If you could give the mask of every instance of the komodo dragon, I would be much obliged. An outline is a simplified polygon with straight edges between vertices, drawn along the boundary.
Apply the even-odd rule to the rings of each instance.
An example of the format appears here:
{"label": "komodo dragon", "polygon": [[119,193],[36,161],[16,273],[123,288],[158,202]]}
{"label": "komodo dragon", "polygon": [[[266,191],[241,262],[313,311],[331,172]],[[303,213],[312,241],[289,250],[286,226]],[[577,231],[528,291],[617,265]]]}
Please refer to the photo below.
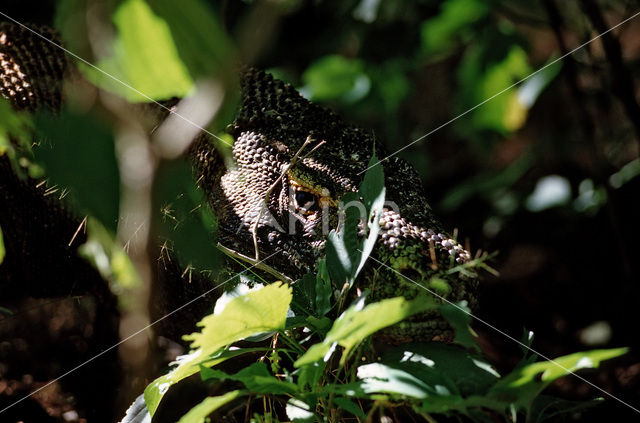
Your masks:
{"label": "komodo dragon", "polygon": [[[196,179],[207,194],[209,205],[216,211],[219,227],[218,240],[226,249],[250,257],[264,258],[276,253],[266,263],[293,281],[313,270],[319,257],[324,255],[327,233],[321,230],[322,213],[328,213],[332,228],[337,220],[337,203],[347,193],[357,191],[373,153],[382,158],[388,156],[384,146],[367,131],[345,123],[334,113],[305,99],[292,87],[259,70],[247,69],[241,75],[241,105],[230,130],[235,140],[232,150],[236,166],[227,170],[206,135],[200,135],[189,149]],[[24,182],[12,175],[7,159],[0,158],[0,224],[4,233],[8,256],[0,268],[0,291],[8,292],[42,285],[33,279],[47,274],[57,282],[30,295],[64,295],[69,293],[70,279],[83,280],[78,289],[108,297],[103,283],[83,276],[92,273],[87,264],[76,257],[75,250],[83,237],[71,247],[67,246],[70,231],[75,230],[78,221],[59,204],[45,198],[33,181]],[[419,283],[426,283],[436,274],[451,287],[446,296],[451,301],[467,300],[472,309],[476,307],[477,278],[448,272],[451,267],[471,261],[469,253],[441,227],[427,203],[418,174],[406,161],[395,156],[380,163],[384,167],[386,199],[398,205],[398,211],[385,208],[379,220],[382,232],[371,256]],[[61,83],[67,62],[62,52],[24,29],[3,22],[0,26],[0,92],[16,109],[31,111],[40,108],[59,109],[61,101]],[[410,298],[415,296],[419,289],[394,272],[370,261],[357,284],[361,288],[371,288],[373,298],[403,295]],[[395,341],[449,339],[450,331],[444,321],[433,315],[417,315],[407,327],[390,335]],[[189,289],[181,279],[167,278],[166,291],[174,293]],[[287,230],[292,216],[295,223],[293,232]],[[266,200],[268,214],[258,211]],[[39,30],[49,38],[56,37],[51,31]],[[185,294],[172,295],[171,299],[186,299]],[[370,284],[374,272],[377,280],[375,287]],[[289,167],[298,151],[300,155],[293,166]],[[269,221],[268,216],[274,217],[277,225]],[[265,274],[266,280],[275,280],[271,275]]]}

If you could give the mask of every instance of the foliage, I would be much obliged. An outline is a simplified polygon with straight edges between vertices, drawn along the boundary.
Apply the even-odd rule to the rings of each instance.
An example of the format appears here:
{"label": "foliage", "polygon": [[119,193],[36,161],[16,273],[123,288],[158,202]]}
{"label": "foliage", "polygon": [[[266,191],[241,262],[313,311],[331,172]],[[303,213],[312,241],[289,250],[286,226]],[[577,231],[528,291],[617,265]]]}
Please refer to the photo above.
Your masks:
{"label": "foliage", "polygon": [[[394,148],[441,128],[438,140],[402,151],[440,192],[435,195],[437,211],[470,217],[491,239],[518,213],[533,214],[549,211],[593,218],[611,201],[611,192],[638,183],[639,159],[629,156],[629,129],[608,128],[597,127],[605,145],[598,163],[584,163],[584,155],[595,147],[580,144],[584,138],[574,117],[550,126],[547,121],[529,123],[537,107],[549,107],[544,98],[565,71],[555,53],[541,57],[538,45],[506,1],[448,0],[441,2],[315,2],[317,7],[346,24],[324,25],[320,48],[313,48],[308,37],[299,37],[304,55],[291,65],[289,46],[295,47],[295,40],[279,40],[285,47],[264,61],[299,85],[303,94],[317,102],[330,104],[348,117],[375,128]],[[598,366],[601,361],[624,353],[625,349],[597,350],[561,356],[552,362],[534,362],[525,357],[513,371],[500,375],[480,353],[469,316],[455,306],[396,298],[370,303],[366,292],[347,306],[343,306],[378,236],[376,214],[386,198],[380,166],[367,173],[360,193],[344,199],[364,198],[368,219],[365,239],[356,237],[356,209],[348,209],[342,230],[331,233],[326,258],[319,261],[316,274],[308,274],[291,286],[271,284],[240,296],[201,322],[202,331],[190,336],[192,351],[146,389],[143,401],[153,415],[168,389],[196,373],[209,384],[227,380],[237,388],[219,396],[206,398],[180,421],[204,421],[208,415],[231,404],[260,400],[269,403],[295,421],[335,420],[352,416],[362,421],[400,407],[422,415],[464,415],[479,421],[493,420],[493,415],[537,421],[590,404],[564,401],[540,393],[555,380],[578,369]],[[59,3],[57,21],[66,45],[73,51],[92,51],[97,65],[135,90],[82,63],[82,75],[102,89],[133,103],[192,95],[202,79],[221,78],[235,62],[237,52],[216,11],[203,1],[119,1],[107,13],[115,37],[87,50],[88,29],[75,21],[82,1],[66,0]],[[123,299],[141,279],[114,235],[121,224],[120,207],[122,184],[115,140],[122,119],[92,105],[66,109],[57,117],[16,113],[0,98],[0,155],[7,154],[16,168],[40,177],[44,168],[49,184],[70,190],[66,199],[81,216],[89,215],[89,238],[81,251]],[[162,162],[154,178],[153,212],[167,246],[186,264],[200,269],[217,269],[219,260],[214,244],[215,219],[183,163]],[[374,347],[379,331],[428,308],[439,311],[456,331],[454,344],[431,343],[390,348],[378,357]],[[599,166],[593,177],[564,174],[549,180],[547,156],[551,150],[558,164],[570,163],[580,169]],[[530,206],[545,180],[567,187],[562,201]],[[254,354],[261,360],[236,372],[225,371],[221,365]],[[528,2],[519,1],[525,19],[545,15]],[[590,84],[588,93],[598,100],[598,111],[608,105]],[[40,134],[32,159],[30,128]],[[577,33],[589,33],[589,29],[576,24]],[[469,152],[449,159],[452,150]],[[433,79],[425,91],[420,79]],[[445,87],[446,99],[438,96],[438,87]],[[0,262],[5,253],[0,231]],[[485,207],[465,207],[474,200]],[[299,5],[289,2],[292,14]],[[580,291],[603,291],[581,287]],[[593,82],[593,73],[583,79]]]}
{"label": "foliage", "polygon": [[[380,357],[363,347],[378,329],[394,324],[411,314],[410,308],[423,310],[426,302],[421,298],[408,302],[402,298],[393,298],[363,306],[367,298],[361,297],[334,321],[332,327],[324,337],[311,320],[302,326],[287,329],[284,325],[291,299],[290,288],[284,285],[270,285],[236,298],[219,313],[206,317],[201,323],[202,331],[187,338],[193,340],[191,354],[178,360],[176,367],[150,385],[145,392],[145,399],[149,413],[152,417],[162,397],[172,385],[199,371],[203,382],[234,381],[239,388],[219,397],[207,398],[183,417],[184,421],[198,421],[231,401],[240,403],[262,398],[276,411],[279,404],[286,404],[286,413],[292,421],[335,421],[351,416],[363,421],[374,413],[401,406],[423,415],[464,415],[483,421],[493,412],[506,416],[522,412],[537,421],[534,415],[540,408],[537,403],[540,392],[553,381],[581,368],[597,367],[600,361],[624,354],[627,349],[597,350],[560,357],[551,362],[531,362],[526,358],[510,373],[502,376],[480,355],[460,345],[437,343],[408,344],[391,348]],[[259,360],[235,373],[230,374],[214,368],[229,359],[257,352],[262,353]],[[256,344],[262,347],[232,346],[233,342],[270,330],[278,330],[270,347],[263,341]],[[275,422],[280,414],[275,411],[271,417]],[[336,354],[341,347],[342,358],[338,360]],[[567,404],[570,411],[576,404]],[[430,307],[439,307],[427,301]]]}
{"label": "foliage", "polygon": [[[627,349],[597,350],[560,357],[552,361],[535,362],[527,354],[511,373],[500,375],[479,353],[468,310],[460,306],[437,304],[430,295],[421,295],[410,301],[399,296],[367,304],[366,292],[345,310],[340,310],[341,299],[330,296],[326,270],[336,266],[344,270],[341,256],[334,254],[321,261],[318,275],[308,274],[291,287],[281,284],[260,286],[230,300],[224,297],[214,313],[200,321],[201,331],[184,337],[192,342],[190,354],[179,358],[171,370],[150,384],[145,391],[144,398],[148,414],[153,417],[162,399],[172,386],[199,372],[202,381],[209,383],[232,382],[235,388],[224,395],[206,398],[179,421],[200,422],[213,413],[229,413],[228,405],[262,401],[269,404],[262,418],[272,422],[285,418],[296,422],[333,421],[350,418],[365,421],[375,414],[399,407],[430,419],[437,415],[463,415],[478,421],[486,421],[493,413],[505,416],[525,415],[533,421],[543,421],[542,408],[538,401],[551,401],[538,395],[552,382],[579,369],[597,367],[601,361],[624,354]],[[425,310],[438,310],[457,333],[453,344],[433,342],[391,347],[380,356],[371,343],[381,330]],[[369,171],[358,192],[372,203],[385,196],[382,176],[374,167]],[[233,374],[219,369],[225,361],[257,353],[261,354],[256,361]],[[575,404],[554,402],[557,412],[574,409]],[[346,219],[343,231],[354,230],[358,221]],[[335,307],[337,303],[338,317],[332,321],[326,314]],[[125,419],[125,423],[138,422],[141,414]]]}

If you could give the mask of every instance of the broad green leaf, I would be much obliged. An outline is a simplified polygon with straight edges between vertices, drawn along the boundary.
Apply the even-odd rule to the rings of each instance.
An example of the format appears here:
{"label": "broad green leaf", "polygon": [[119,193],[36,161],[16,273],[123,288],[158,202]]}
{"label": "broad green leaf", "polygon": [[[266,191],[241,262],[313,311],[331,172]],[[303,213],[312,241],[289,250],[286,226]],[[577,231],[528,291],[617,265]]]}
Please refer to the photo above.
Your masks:
{"label": "broad green leaf", "polygon": [[440,388],[442,392],[438,392],[432,387],[406,371],[387,366],[381,363],[372,363],[358,367],[357,374],[358,378],[362,380],[362,389],[367,393],[386,393],[402,395],[420,399],[438,395],[451,396],[452,394],[447,388],[441,385],[435,385]]}
{"label": "broad green leaf", "polygon": [[135,267],[126,253],[120,244],[115,238],[100,222],[93,218],[87,218],[87,233],[88,235],[86,243],[80,246],[78,251],[81,256],[91,263],[105,280],[109,282],[109,286],[111,290],[118,298],[122,307],[126,309],[131,306],[128,302],[128,297],[127,293],[131,290],[142,286],[142,281]]}
{"label": "broad green leaf", "polygon": [[244,392],[237,390],[228,392],[223,395],[214,397],[207,397],[200,403],[194,407],[177,422],[179,423],[205,423],[208,417],[212,412],[240,396]]}
{"label": "broad green leaf", "polygon": [[[368,169],[360,186],[358,194],[349,193],[341,199],[341,207],[345,215],[344,224],[339,232],[332,231],[329,235],[326,250],[326,258],[327,268],[333,281],[338,284],[346,282],[351,286],[360,272],[373,249],[380,231],[379,224],[379,216],[381,216],[385,198],[384,175],[374,151],[368,165]],[[366,218],[366,239],[358,240],[358,223]]]}
{"label": "broad green leaf", "polygon": [[229,359],[242,355],[254,352],[267,352],[272,350],[270,348],[256,347],[244,347],[242,348],[232,347],[228,349],[223,349],[205,358],[200,362],[193,364],[202,366],[211,367],[215,366]]}
{"label": "broad green leaf", "polygon": [[386,190],[384,186],[384,175],[382,166],[378,161],[374,148],[374,152],[367,166],[368,169],[359,188],[359,192],[362,198],[367,214],[367,220],[366,224],[367,230],[367,237],[362,244],[360,258],[358,265],[353,276],[354,279],[359,274],[372,251],[377,240],[380,231],[379,222],[382,212],[384,204]]}
{"label": "broad green leaf", "polygon": [[339,287],[346,283],[352,284],[354,279],[353,275],[358,264],[360,255],[359,251],[360,247],[357,237],[357,226],[360,218],[361,218],[359,209],[356,205],[360,204],[358,195],[354,193],[349,193],[343,197],[342,201],[345,205],[343,209],[344,215],[344,224],[338,233],[334,229],[329,233],[326,248],[326,256],[327,268],[333,282]]}
{"label": "broad green leaf", "polygon": [[292,395],[296,393],[298,386],[294,383],[283,381],[273,376],[269,371],[264,362],[257,362],[245,368],[234,374],[228,374],[222,371],[206,367],[202,367],[200,371],[203,380],[208,380],[213,379],[218,380],[231,380],[238,381],[244,384],[251,394],[257,394]]}
{"label": "broad green leaf", "polygon": [[200,0],[182,0],[178,2],[171,0],[154,0],[149,2],[153,12],[167,24],[181,60],[185,64],[193,79],[215,75],[220,76],[226,70],[235,71],[234,52],[231,40],[221,25],[221,20],[207,2]]}
{"label": "broad green leaf", "polygon": [[295,363],[296,368],[324,359],[326,360],[337,344],[345,348],[340,362],[343,364],[352,349],[366,338],[381,329],[399,322],[414,314],[435,308],[436,305],[431,296],[421,296],[413,300],[409,301],[401,297],[392,298],[364,306],[364,297],[360,298],[337,319],[323,341],[314,345],[301,357]]}
{"label": "broad green leaf", "polygon": [[154,414],[163,396],[171,386],[181,380],[198,372],[201,364],[206,365],[207,359],[224,347],[238,341],[254,335],[284,329],[287,311],[292,297],[291,289],[286,285],[275,283],[231,300],[218,314],[211,314],[202,319],[197,325],[203,328],[201,332],[185,336],[184,340],[191,340],[191,353],[178,359],[176,363],[177,367],[167,374],[155,380],[145,390],[145,401],[151,414]]}
{"label": "broad green leaf", "polygon": [[500,376],[483,357],[466,349],[440,342],[406,344],[391,349],[384,354],[380,362],[386,366],[396,368],[404,371],[419,379],[437,391],[435,387],[439,385],[447,388],[452,394],[465,396],[478,395],[483,395],[496,383]]}
{"label": "broad green leaf", "polygon": [[93,116],[79,114],[67,108],[55,116],[45,112],[36,114],[35,125],[41,143],[34,151],[36,161],[43,166],[50,183],[58,185],[60,197],[64,197],[63,193],[68,189],[70,193],[65,198],[82,215],[90,214],[99,220],[109,230],[115,232],[119,213],[120,181],[112,132],[110,128]]}
{"label": "broad green leaf", "polygon": [[159,232],[163,238],[170,240],[169,245],[176,253],[183,266],[189,266],[198,269],[214,270],[220,267],[220,252],[215,246],[214,236],[217,226],[212,212],[208,205],[203,191],[199,189],[193,179],[190,165],[185,160],[177,160],[165,164],[158,171],[156,179],[154,197],[154,208],[161,213]]}
{"label": "broad green leaf", "polygon": [[364,63],[356,59],[348,59],[342,56],[336,55],[331,55],[319,59],[306,69],[302,76],[305,86],[299,90],[304,96],[313,101],[340,101],[346,103],[353,103],[359,100],[368,94],[371,85],[369,78],[364,71]]}
{"label": "broad green leaf", "polygon": [[623,355],[628,352],[628,348],[619,348],[615,349],[598,350],[576,353],[560,357],[550,361],[545,361],[529,364],[516,369],[502,379],[489,391],[488,396],[495,399],[514,404],[516,408],[529,410],[536,396],[551,383],[559,378],[585,368],[597,368],[602,361]]}
{"label": "broad green leaf", "polygon": [[125,0],[118,5],[113,15],[113,20],[116,30],[116,35],[111,47],[112,55],[102,59],[96,64],[98,68],[120,80],[122,83],[93,68],[81,64],[80,69],[93,83],[106,90],[115,93],[132,102],[147,102],[150,98],[158,100],[185,96],[193,88],[193,80],[179,56],[178,51],[167,22],[156,14],[145,0]]}

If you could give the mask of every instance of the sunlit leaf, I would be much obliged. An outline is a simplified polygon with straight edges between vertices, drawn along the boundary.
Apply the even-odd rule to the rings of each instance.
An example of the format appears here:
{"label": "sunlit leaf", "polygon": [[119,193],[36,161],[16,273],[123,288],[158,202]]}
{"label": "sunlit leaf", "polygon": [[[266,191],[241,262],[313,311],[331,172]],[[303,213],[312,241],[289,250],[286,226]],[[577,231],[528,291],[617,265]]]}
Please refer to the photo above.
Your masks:
{"label": "sunlit leaf", "polygon": [[[373,393],[378,392],[395,394],[417,398],[425,398],[431,395],[437,394],[433,388],[411,374],[399,369],[395,369],[380,363],[372,363],[358,367],[357,375],[363,382],[361,386],[366,393]],[[449,395],[452,394],[447,390],[444,394]]]}
{"label": "sunlit leaf", "polygon": [[435,386],[445,387],[452,395],[461,395],[465,397],[473,395],[483,395],[496,383],[500,376],[482,356],[454,345],[445,344],[441,342],[429,342],[407,344],[392,348],[383,355],[381,362],[387,366],[402,370],[412,375],[433,388],[432,390],[442,393],[445,392]]}
{"label": "sunlit leaf", "polygon": [[364,306],[364,298],[360,298],[337,319],[323,341],[314,345],[301,357],[293,364],[297,367],[313,363],[322,359],[326,360],[337,344],[345,348],[340,363],[345,362],[351,350],[369,336],[381,329],[399,322],[414,314],[435,308],[436,304],[431,297],[422,296],[410,301],[400,297],[387,299]]}
{"label": "sunlit leaf", "polygon": [[535,397],[546,387],[555,380],[584,368],[597,368],[602,361],[623,355],[627,352],[628,348],[617,348],[619,349],[598,350],[576,353],[556,358],[552,361],[545,361],[533,363],[516,369],[499,381],[488,393],[490,397],[515,404],[518,409],[529,409]]}
{"label": "sunlit leaf", "polygon": [[237,390],[228,392],[223,395],[214,397],[207,397],[200,403],[194,407],[177,422],[179,423],[205,423],[208,417],[212,412],[240,396],[244,392]]}
{"label": "sunlit leaf", "polygon": [[257,290],[252,291],[243,296],[231,300],[219,313],[206,316],[197,324],[203,328],[201,332],[185,336],[184,339],[191,341],[191,353],[178,359],[172,371],[151,383],[145,390],[145,401],[151,414],[154,414],[163,396],[173,384],[199,371],[202,364],[220,349],[235,342],[257,334],[284,329],[287,311],[292,297],[291,289],[286,285],[276,283]]}
{"label": "sunlit leaf", "polygon": [[128,85],[128,87],[101,72],[87,66],[80,66],[84,74],[95,84],[102,88],[115,93],[131,101],[149,101],[148,97],[157,100],[184,96],[193,88],[193,80],[179,56],[170,28],[166,21],[155,13],[145,0],[125,0],[118,5],[112,17],[117,32],[111,48],[112,56],[101,59],[97,64],[100,69]]}
{"label": "sunlit leaf", "polygon": [[221,20],[207,2],[200,0],[184,0],[177,2],[170,0],[153,0],[148,3],[155,14],[166,22],[170,30],[171,36],[177,47],[178,54],[194,79],[216,75],[220,77],[223,70],[235,70],[233,46],[229,37],[222,27]]}

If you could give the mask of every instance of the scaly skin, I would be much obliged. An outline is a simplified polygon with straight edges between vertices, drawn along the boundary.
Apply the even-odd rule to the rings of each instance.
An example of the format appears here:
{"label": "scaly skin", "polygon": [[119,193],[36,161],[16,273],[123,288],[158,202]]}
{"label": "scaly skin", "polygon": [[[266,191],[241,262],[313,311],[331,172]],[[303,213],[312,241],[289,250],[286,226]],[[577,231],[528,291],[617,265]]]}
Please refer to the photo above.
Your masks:
{"label": "scaly skin", "polygon": [[[190,149],[197,180],[207,194],[209,204],[218,217],[220,243],[228,249],[245,256],[262,258],[277,253],[265,263],[293,281],[315,268],[318,258],[323,257],[328,233],[322,230],[323,221],[331,228],[336,228],[338,220],[338,204],[345,194],[357,191],[374,148],[378,157],[386,158],[386,150],[369,132],[345,123],[335,114],[302,98],[293,87],[255,69],[248,69],[241,72],[242,103],[230,131],[234,138],[233,155],[236,166],[226,170],[207,136],[200,135]],[[381,234],[372,256],[430,289],[432,276],[437,276],[448,284],[448,289],[441,289],[439,294],[452,301],[467,300],[473,310],[476,305],[476,278],[447,272],[452,267],[470,262],[470,254],[445,232],[428,205],[418,173],[405,161],[395,156],[382,162],[385,176],[386,199],[398,205],[398,211],[386,207],[380,217]],[[4,24],[0,29],[0,57],[2,61],[2,95],[10,99],[17,109],[31,109],[42,106],[57,109],[60,97],[59,87],[64,67],[62,53],[22,30]],[[394,272],[371,261],[358,281],[360,289],[371,288],[373,300],[395,296],[415,297],[421,289]],[[439,317],[432,314],[415,315],[409,324],[386,332],[386,336],[397,342],[450,338],[448,327]]]}
{"label": "scaly skin", "polygon": [[[345,194],[357,191],[374,148],[378,157],[386,157],[386,150],[369,132],[345,123],[335,114],[302,98],[293,87],[255,69],[243,71],[241,79],[242,103],[231,132],[235,139],[232,152],[237,166],[222,173],[210,143],[202,137],[191,150],[196,166],[196,176],[208,195],[209,203],[219,218],[220,241],[225,247],[254,258],[256,243],[259,250],[257,256],[264,258],[276,252],[275,256],[267,261],[270,266],[294,280],[313,270],[318,258],[324,255],[327,232],[322,230],[323,213],[328,213],[329,228],[335,228],[337,223],[337,205]],[[450,288],[439,293],[451,301],[467,300],[472,308],[476,307],[475,293],[477,282],[475,278],[446,273],[450,268],[470,261],[470,254],[445,232],[433,214],[426,200],[418,174],[407,162],[396,156],[381,163],[385,173],[386,199],[398,205],[398,212],[385,208],[380,219],[381,233],[373,257],[428,287],[431,278],[436,275],[447,282]],[[396,273],[370,262],[369,268],[378,268],[378,276],[375,281],[371,270],[358,282],[360,287],[372,289],[373,299],[395,296],[415,297],[421,289]],[[435,316],[425,314],[413,318],[411,324],[387,334],[397,341],[450,337],[446,325]],[[313,210],[304,210],[294,199],[299,192],[310,193],[303,199],[317,205]],[[259,212],[264,200],[268,209]],[[289,230],[292,220],[294,231]]]}

